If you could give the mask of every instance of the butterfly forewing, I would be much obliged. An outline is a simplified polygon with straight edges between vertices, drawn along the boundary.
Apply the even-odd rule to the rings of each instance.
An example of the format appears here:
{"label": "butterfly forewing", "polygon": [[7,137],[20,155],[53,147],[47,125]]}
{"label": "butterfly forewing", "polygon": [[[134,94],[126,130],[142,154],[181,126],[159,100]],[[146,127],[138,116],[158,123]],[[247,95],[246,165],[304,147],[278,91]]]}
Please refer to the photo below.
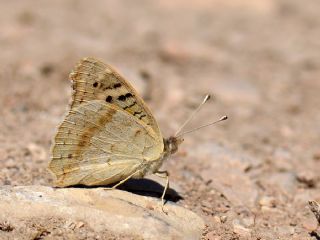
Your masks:
{"label": "butterfly forewing", "polygon": [[112,68],[101,61],[91,57],[81,60],[70,75],[73,82],[73,100],[71,104],[71,109],[72,109],[86,102],[93,100],[101,100],[107,103],[115,105],[142,121],[151,127],[155,133],[161,137],[161,134],[157,123],[146,105],[131,85]]}

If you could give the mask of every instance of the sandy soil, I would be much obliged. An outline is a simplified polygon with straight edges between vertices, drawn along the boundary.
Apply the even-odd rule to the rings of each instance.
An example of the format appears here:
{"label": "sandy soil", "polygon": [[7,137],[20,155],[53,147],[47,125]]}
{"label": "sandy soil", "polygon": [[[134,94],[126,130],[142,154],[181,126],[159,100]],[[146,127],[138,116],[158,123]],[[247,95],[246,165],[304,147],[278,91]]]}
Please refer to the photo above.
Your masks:
{"label": "sandy soil", "polygon": [[[65,111],[71,94],[70,83],[67,76],[75,63],[83,56],[96,56],[116,67],[142,94],[153,111],[165,136],[173,133],[207,92],[214,95],[214,101],[207,104],[190,126],[198,126],[216,119],[225,114],[230,117],[227,122],[187,136],[179,152],[163,166],[171,172],[171,181],[182,198],[177,203],[194,211],[205,219],[207,226],[203,234],[203,239],[320,239],[316,220],[306,205],[309,199],[320,201],[320,125],[320,60],[319,56],[320,48],[320,5],[318,0],[301,1],[297,0],[249,0],[225,1],[219,0],[187,1],[177,0],[149,1],[145,0],[129,1],[66,1],[1,1],[0,29],[0,118],[0,185],[51,185],[52,179],[46,169],[49,159],[49,150],[53,134]],[[83,230],[77,232],[69,230],[58,234],[62,238],[72,236],[76,238],[102,239],[106,238],[125,239],[106,232],[85,234]],[[63,223],[50,220],[46,226],[52,232]],[[6,223],[0,223],[0,232],[7,230]],[[51,236],[47,233],[41,237]]]}

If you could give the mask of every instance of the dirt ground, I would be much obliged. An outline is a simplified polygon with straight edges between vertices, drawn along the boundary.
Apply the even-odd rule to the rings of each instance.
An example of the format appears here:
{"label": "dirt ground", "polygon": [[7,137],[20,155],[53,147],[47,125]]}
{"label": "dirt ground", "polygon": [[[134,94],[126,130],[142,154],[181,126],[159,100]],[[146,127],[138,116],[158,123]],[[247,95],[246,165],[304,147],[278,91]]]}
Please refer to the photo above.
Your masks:
{"label": "dirt ground", "polygon": [[[318,0],[301,1],[297,0],[214,0],[188,1],[176,0],[150,1],[144,0],[128,1],[17,1],[1,1],[0,29],[0,185],[50,185],[53,179],[46,169],[49,159],[50,144],[57,125],[61,121],[68,104],[71,92],[68,74],[78,60],[86,56],[95,56],[116,67],[140,92],[152,110],[165,136],[172,134],[186,118],[206,93],[212,94],[214,99],[203,108],[189,128],[210,122],[225,114],[230,117],[227,122],[187,135],[179,152],[162,167],[170,172],[172,186],[182,198],[177,203],[195,212],[206,220],[207,227],[203,233],[203,239],[320,239],[318,225],[307,204],[309,200],[320,201],[320,109],[320,42],[320,4]],[[105,232],[97,233],[83,230],[76,232],[69,230],[59,233],[60,238],[69,237],[95,239],[124,239],[128,236],[118,236]],[[52,232],[64,223],[59,220],[49,220],[45,226]],[[5,223],[0,223],[0,232],[8,230]],[[46,234],[37,239],[46,239]],[[26,228],[34,228],[27,223]]]}

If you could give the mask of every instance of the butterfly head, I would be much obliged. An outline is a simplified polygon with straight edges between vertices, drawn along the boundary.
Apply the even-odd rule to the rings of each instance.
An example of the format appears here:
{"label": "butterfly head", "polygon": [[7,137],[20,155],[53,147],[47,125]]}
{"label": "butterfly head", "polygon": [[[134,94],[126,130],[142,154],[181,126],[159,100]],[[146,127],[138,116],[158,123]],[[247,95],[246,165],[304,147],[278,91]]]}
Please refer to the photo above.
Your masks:
{"label": "butterfly head", "polygon": [[177,152],[179,145],[184,141],[183,137],[184,135],[198,130],[212,125],[222,121],[224,121],[228,119],[227,115],[222,117],[218,120],[202,126],[192,129],[188,131],[182,131],[194,117],[199,111],[204,104],[210,99],[210,95],[208,93],[203,100],[199,105],[189,117],[176,132],[174,135],[166,139],[164,139],[164,156],[166,157]]}
{"label": "butterfly head", "polygon": [[172,154],[173,154],[178,150],[178,146],[184,141],[184,139],[180,137],[176,137],[172,136],[166,139],[164,139],[164,142],[165,152],[171,155]]}

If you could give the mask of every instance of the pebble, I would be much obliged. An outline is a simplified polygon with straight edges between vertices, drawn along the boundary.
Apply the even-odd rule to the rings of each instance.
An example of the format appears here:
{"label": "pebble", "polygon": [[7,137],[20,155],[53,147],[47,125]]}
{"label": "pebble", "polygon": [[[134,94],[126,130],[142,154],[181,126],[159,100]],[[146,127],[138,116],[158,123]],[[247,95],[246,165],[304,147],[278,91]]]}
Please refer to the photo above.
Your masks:
{"label": "pebble", "polygon": [[277,226],[279,227],[275,227],[277,228],[275,229],[279,236],[279,237],[281,236],[285,236],[292,235],[296,232],[295,231],[294,227],[290,226]]}
{"label": "pebble", "polygon": [[227,216],[224,215],[220,217],[221,222],[224,223],[227,221]]}
{"label": "pebble", "polygon": [[318,223],[315,217],[313,215],[309,217],[302,220],[302,225],[307,231],[311,232],[316,230],[318,226]]}
{"label": "pebble", "polygon": [[205,238],[203,239],[208,240],[221,240],[221,237],[216,235],[218,234],[217,233],[213,231],[212,231],[208,233],[207,233]]}
{"label": "pebble", "polygon": [[319,176],[314,173],[315,172],[309,171],[302,171],[297,174],[297,180],[301,183],[305,185],[307,186],[305,187],[311,188],[315,187],[318,179],[319,179]]}
{"label": "pebble", "polygon": [[268,196],[263,196],[265,197],[261,197],[259,201],[260,206],[271,207],[272,207],[272,208],[276,206],[276,201],[274,197]]}
{"label": "pebble", "polygon": [[245,227],[250,227],[254,226],[255,222],[255,218],[252,216],[247,216],[249,217],[242,218],[241,221]]}
{"label": "pebble", "polygon": [[221,223],[222,222],[219,216],[214,216],[213,218],[217,223]]}
{"label": "pebble", "polygon": [[237,219],[236,219],[232,222],[233,228],[233,232],[237,234],[242,237],[250,237],[251,235],[251,229],[247,228],[241,224],[241,221]]}

